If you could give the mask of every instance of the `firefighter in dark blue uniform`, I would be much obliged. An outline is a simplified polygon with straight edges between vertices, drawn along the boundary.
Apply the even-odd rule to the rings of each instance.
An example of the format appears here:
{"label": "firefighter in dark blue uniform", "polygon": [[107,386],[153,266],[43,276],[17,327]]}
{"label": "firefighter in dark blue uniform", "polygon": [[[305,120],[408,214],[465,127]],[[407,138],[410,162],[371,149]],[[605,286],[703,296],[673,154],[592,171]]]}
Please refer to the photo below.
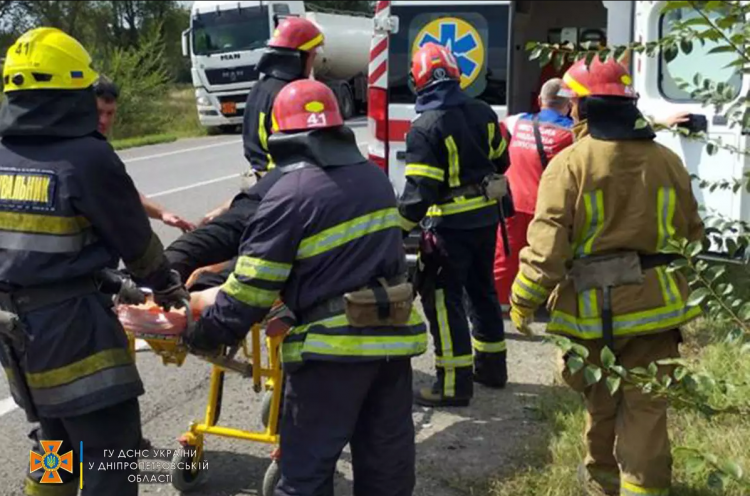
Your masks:
{"label": "firefighter in dark blue uniform", "polygon": [[[498,223],[500,219],[499,205],[507,202],[507,186],[502,175],[508,166],[505,140],[500,131],[497,116],[488,104],[465,96],[460,87],[460,72],[454,56],[444,47],[430,42],[418,50],[413,57],[411,75],[417,94],[416,111],[421,114],[413,123],[406,142],[406,184],[399,203],[403,230],[408,233],[422,221],[427,230],[423,237],[417,283],[435,344],[437,377],[434,387],[417,391],[415,401],[422,406],[467,406],[473,394],[473,381],[495,388],[503,388],[507,381],[506,360],[503,320],[493,281],[493,265]],[[472,328],[470,333],[465,308],[464,289],[467,295]],[[424,243],[432,244],[428,250]]]}
{"label": "firefighter in dark blue uniform", "polygon": [[138,463],[135,457],[105,460],[103,450],[136,450],[139,446],[141,427],[138,397],[145,391],[128,347],[125,333],[112,309],[112,299],[100,291],[100,273],[122,259],[136,282],[153,289],[156,303],[177,306],[189,295],[164,257],[160,241],[151,229],[137,192],[121,161],[103,136],[97,132],[97,106],[93,86],[98,76],[91,68],[91,57],[76,40],[55,28],[38,28],[23,34],[8,51],[3,70],[4,89],[7,100],[0,113],[0,349],[0,355],[15,401],[25,410],[30,421],[39,423],[34,451],[45,454],[40,441],[62,441],[58,455],[74,450],[73,460],[59,466],[60,484],[43,484],[57,477],[39,467],[27,476],[25,494],[77,495],[79,447],[83,441],[86,462],[84,495],[138,495],[138,485],[128,480],[135,470],[88,470],[88,464],[111,461]]}
{"label": "firefighter in dark blue uniform", "polygon": [[353,132],[344,126],[333,91],[319,81],[307,80],[291,83],[280,92],[273,109],[274,133],[267,142],[274,161],[284,175],[264,198],[254,219],[247,225],[237,266],[217,298],[185,340],[195,352],[215,350],[218,345],[235,345],[246,335],[251,325],[261,321],[279,297],[294,314],[296,321],[282,345],[282,360],[286,375],[284,406],[281,428],[281,481],[275,494],[305,496],[332,495],[335,465],[345,445],[351,443],[355,495],[411,496],[415,482],[415,447],[411,392],[412,376],[411,357],[424,353],[427,345],[426,327],[413,303],[413,289],[406,279],[407,270],[395,195],[387,176],[359,153]]}
{"label": "firefighter in dark blue uniform", "polygon": [[308,78],[311,72],[317,49],[323,44],[323,35],[313,23],[305,19],[290,17],[280,23],[258,64],[258,69],[263,75],[249,93],[243,115],[243,135],[244,153],[258,182],[251,187],[247,186],[228,204],[215,210],[207,215],[201,227],[180,237],[167,248],[166,255],[174,267],[185,281],[197,269],[225,262],[224,269],[215,273],[206,272],[192,288],[197,290],[221,283],[227,278],[234,266],[241,236],[245,225],[254,214],[261,197],[281,175],[273,172],[273,165],[268,153],[267,140],[272,131],[270,117],[274,100],[283,87],[292,81]]}
{"label": "firefighter in dark blue uniform", "polygon": [[[243,138],[244,154],[250,165],[250,170],[242,181],[251,181],[250,176],[260,179],[265,173],[273,168],[273,163],[268,152],[267,143],[268,137],[271,133],[271,113],[274,100],[283,87],[293,81],[308,78],[311,74],[317,51],[324,44],[324,35],[310,20],[294,17],[290,17],[283,20],[276,29],[257,65],[257,69],[262,75],[248,94],[243,114]],[[223,214],[231,214],[233,210],[236,215],[242,216],[242,203],[237,204],[241,197],[237,197],[204,216],[204,224]]]}

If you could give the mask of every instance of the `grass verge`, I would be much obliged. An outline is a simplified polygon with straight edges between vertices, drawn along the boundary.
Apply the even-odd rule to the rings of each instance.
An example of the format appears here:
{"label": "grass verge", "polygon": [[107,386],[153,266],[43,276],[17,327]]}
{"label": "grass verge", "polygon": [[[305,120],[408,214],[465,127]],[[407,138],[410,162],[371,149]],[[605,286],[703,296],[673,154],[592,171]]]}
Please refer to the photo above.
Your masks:
{"label": "grass verge", "polygon": [[[518,465],[492,481],[489,495],[494,496],[581,496],[581,491],[576,480],[576,470],[584,455],[583,432],[585,421],[582,403],[578,395],[561,386],[540,398],[537,407],[544,423],[538,446],[524,455]],[[692,448],[717,455],[720,459],[735,459],[746,471],[750,471],[750,451],[746,448],[750,436],[750,421],[736,416],[723,416],[708,420],[694,413],[685,411],[670,411],[670,430],[673,447]],[[683,355],[691,360],[697,369],[712,373],[717,380],[725,380],[737,386],[731,397],[750,404],[750,362],[738,345],[723,342],[727,331],[700,319],[685,329],[686,342],[683,346]],[[722,489],[712,489],[708,483],[708,472],[691,473],[687,469],[685,459],[677,452],[674,458],[673,495],[686,496],[747,496],[746,490],[731,482]]]}
{"label": "grass verge", "polygon": [[172,142],[181,138],[195,137],[207,135],[207,129],[200,124],[195,105],[194,89],[190,86],[181,85],[172,87],[162,100],[154,102],[153,114],[133,123],[119,126],[115,121],[111,142],[113,147],[117,150],[141,146]]}

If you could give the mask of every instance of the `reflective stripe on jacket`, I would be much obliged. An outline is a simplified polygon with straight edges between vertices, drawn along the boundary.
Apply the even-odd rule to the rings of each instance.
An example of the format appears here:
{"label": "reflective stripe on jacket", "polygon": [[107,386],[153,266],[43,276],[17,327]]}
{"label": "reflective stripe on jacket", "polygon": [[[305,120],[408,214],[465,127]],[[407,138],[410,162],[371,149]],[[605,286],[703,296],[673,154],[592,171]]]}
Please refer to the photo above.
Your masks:
{"label": "reflective stripe on jacket", "polygon": [[439,110],[426,110],[413,124],[406,138],[406,183],[399,202],[402,229],[410,231],[426,216],[439,219],[439,226],[463,229],[482,227],[498,223],[499,218],[497,201],[477,195],[462,196],[448,201],[443,200],[451,189],[481,184],[483,178],[493,172],[504,173],[508,166],[507,143],[501,131],[497,116],[490,106],[481,101],[467,98],[463,104]]}
{"label": "reflective stripe on jacket", "polygon": [[[575,258],[620,251],[636,251],[642,254],[654,254],[665,248],[669,239],[680,238],[697,241],[703,237],[703,226],[691,188],[690,178],[681,160],[673,152],[653,140],[607,141],[593,139],[582,124],[575,129],[580,132],[575,144],[564,150],[551,161],[541,180],[535,218],[528,231],[529,246],[520,252],[520,270],[513,286],[512,304],[536,308],[550,298],[551,319],[546,331],[587,339],[601,338],[602,290],[592,290],[576,293],[571,281],[566,279],[567,265]],[[700,308],[685,305],[690,290],[684,275],[659,268],[644,270],[645,284],[616,287],[612,291],[615,336],[657,332],[675,328],[700,315]]]}
{"label": "reflective stripe on jacket", "polygon": [[[281,299],[295,314],[300,314],[325,301],[361,287],[379,277],[392,278],[407,271],[395,197],[389,179],[373,163],[362,163],[322,169],[313,166],[286,173],[265,196],[254,218],[247,227],[235,269],[202,321],[208,332],[223,334],[223,342],[236,341],[246,334],[252,324],[261,321],[277,299]],[[426,327],[416,310],[409,325],[367,329],[349,327],[343,314],[294,328],[285,341],[282,352],[285,363],[311,359],[354,361],[420,355],[427,347]]]}

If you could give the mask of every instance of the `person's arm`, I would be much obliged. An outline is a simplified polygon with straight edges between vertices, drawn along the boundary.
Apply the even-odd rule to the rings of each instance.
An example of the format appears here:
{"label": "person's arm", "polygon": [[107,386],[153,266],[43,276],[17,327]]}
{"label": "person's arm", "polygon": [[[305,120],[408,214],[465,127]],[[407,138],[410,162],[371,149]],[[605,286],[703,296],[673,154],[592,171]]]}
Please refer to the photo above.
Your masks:
{"label": "person's arm", "polygon": [[252,325],[262,321],[279,297],[291,272],[303,234],[303,224],[299,219],[299,206],[295,199],[295,192],[286,187],[273,190],[262,202],[254,218],[248,225],[244,234],[239,256],[233,273],[218,293],[215,305],[206,310],[196,329],[196,339],[217,344],[235,345],[248,333]]}
{"label": "person's arm", "polygon": [[94,147],[88,151],[90,158],[79,163],[73,172],[76,191],[71,200],[74,208],[90,222],[97,235],[119,255],[132,275],[135,282],[151,288],[156,296],[171,292],[177,300],[186,295],[179,291],[181,284],[175,277],[164,254],[161,241],[152,230],[138,192],[123,163],[107,142],[95,142]]}
{"label": "person's arm", "polygon": [[[496,120],[490,123],[488,128],[489,136],[490,159],[493,163],[497,173],[504,174],[509,167],[510,163],[508,147],[508,143],[504,135],[503,128],[500,124],[495,124]],[[496,116],[493,111],[493,115]]]}
{"label": "person's arm", "polygon": [[563,280],[567,273],[566,265],[574,257],[571,243],[577,194],[576,182],[567,165],[567,153],[562,152],[551,161],[541,178],[535,215],[527,233],[529,245],[521,250],[519,271],[512,287],[511,302],[513,306],[535,309],[545,302],[554,288]]}
{"label": "person's arm", "polygon": [[434,151],[438,148],[425,131],[419,128],[412,128],[407,135],[406,144],[406,183],[399,202],[399,211],[402,230],[409,233],[424,217],[430,207],[438,202],[441,185],[445,182],[446,171],[439,161]]}
{"label": "person's arm", "polygon": [[212,221],[218,217],[226,213],[230,208],[234,198],[230,198],[218,207],[212,210],[205,215],[201,220],[199,224],[200,226],[204,226]]}
{"label": "person's arm", "polygon": [[142,194],[138,194],[140,195],[141,202],[149,218],[161,221],[165,224],[170,226],[179,228],[184,232],[195,230],[195,225],[173,213],[166,211],[163,207],[149,199]]}

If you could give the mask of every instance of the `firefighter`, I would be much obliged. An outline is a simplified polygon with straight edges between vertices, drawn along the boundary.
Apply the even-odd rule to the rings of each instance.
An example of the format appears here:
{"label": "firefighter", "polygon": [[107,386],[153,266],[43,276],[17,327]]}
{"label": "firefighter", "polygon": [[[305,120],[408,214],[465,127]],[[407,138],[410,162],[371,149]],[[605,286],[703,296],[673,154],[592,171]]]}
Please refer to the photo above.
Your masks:
{"label": "firefighter", "polygon": [[[73,450],[75,461],[82,441],[87,465],[82,495],[137,495],[138,487],[127,479],[137,472],[130,470],[88,470],[88,465],[112,461],[137,463],[136,456],[107,461],[104,450],[137,450],[140,444],[141,428],[138,398],[145,390],[128,349],[127,338],[112,308],[111,299],[99,291],[98,273],[122,260],[137,282],[153,289],[155,302],[166,307],[177,306],[189,295],[163,255],[161,243],[151,229],[137,192],[121,161],[106,140],[97,132],[97,106],[93,85],[97,78],[87,51],[74,39],[58,29],[45,27],[27,31],[9,48],[2,73],[6,100],[0,113],[0,289],[0,359],[8,375],[12,395],[32,423],[38,421],[41,427],[28,437],[37,441],[33,451],[44,454],[40,441],[62,441],[58,455]],[[27,476],[25,494],[77,495],[78,463],[73,462],[74,473],[60,469],[61,484],[41,484],[55,475],[38,469]]]}
{"label": "firefighter", "polygon": [[570,110],[570,99],[558,96],[562,82],[558,77],[545,82],[541,89],[539,104],[542,110],[535,114],[525,113],[506,118],[503,124],[511,136],[508,147],[510,162],[510,166],[506,174],[513,189],[513,201],[515,214],[508,221],[509,256],[506,256],[502,237],[498,237],[495,259],[494,274],[495,284],[499,300],[503,307],[509,307],[511,286],[518,270],[518,252],[527,245],[526,232],[534,214],[540,178],[550,159],[573,142],[573,136],[571,130],[573,123],[568,114]]}
{"label": "firefighter", "polygon": [[[109,133],[113,126],[117,110],[117,101],[119,97],[119,90],[113,82],[101,76],[94,85],[98,109],[98,132],[105,136]],[[193,224],[173,213],[168,211],[142,194],[140,194],[141,201],[149,217],[162,222],[166,225],[179,228],[184,232],[191,231],[196,227]]]}
{"label": "firefighter", "polygon": [[[602,63],[596,57],[588,69],[584,59],[572,66],[564,76],[564,95],[572,98],[576,142],[553,158],[541,179],[535,217],[528,230],[529,246],[521,251],[519,273],[512,288],[511,317],[517,328],[528,327],[535,309],[551,295],[549,302],[551,317],[546,331],[570,338],[588,350],[590,360],[599,365],[603,346],[614,352],[617,363],[628,369],[679,356],[680,327],[700,314],[699,308],[688,306],[689,285],[682,274],[665,270],[674,257],[660,252],[673,239],[701,240],[704,230],[688,173],[678,156],[656,141],[652,128],[635,125],[643,117],[637,108],[630,73],[612,58]],[[670,443],[667,428],[667,401],[647,394],[636,388],[624,388],[611,395],[603,381],[586,387],[582,372],[571,374],[560,359],[562,376],[569,386],[584,395],[588,418],[585,435],[587,455],[578,475],[589,494],[661,496],[669,493],[671,478]],[[671,371],[668,366],[658,366],[660,378]]]}
{"label": "firefighter", "polygon": [[412,376],[411,357],[424,353],[427,346],[426,327],[413,303],[413,288],[406,282],[407,270],[395,195],[386,174],[360,154],[353,131],[345,126],[332,90],[314,79],[292,82],[280,92],[273,106],[273,132],[268,141],[269,153],[283,175],[265,196],[246,230],[235,270],[195,327],[184,339],[194,353],[209,353],[221,345],[238,345],[253,324],[262,320],[279,296],[297,319],[282,345],[282,361],[285,372],[285,393],[281,429],[281,479],[276,496],[332,495],[335,465],[345,445],[351,443],[355,495],[411,495],[415,484],[415,447],[411,392]]}
{"label": "firefighter", "polygon": [[[274,100],[281,89],[292,81],[309,78],[319,48],[323,45],[324,36],[315,24],[306,19],[295,17],[288,17],[280,23],[268,43],[268,47],[259,60],[257,67],[262,76],[249,93],[247,98],[243,115],[243,143],[245,156],[251,167],[251,171],[257,179],[274,167],[267,148],[267,140],[271,132],[270,116]],[[204,224],[230,209],[231,201],[206,214],[203,220]]]}
{"label": "firefighter", "polygon": [[[413,123],[406,140],[406,182],[399,204],[403,233],[408,233],[426,217],[419,258],[422,265],[417,274],[417,284],[435,343],[437,379],[433,386],[416,392],[414,401],[423,406],[467,406],[473,395],[473,381],[495,388],[503,388],[507,382],[506,349],[502,316],[493,281],[493,263],[500,212],[498,198],[507,198],[502,176],[492,176],[506,171],[508,165],[506,143],[500,131],[497,116],[488,104],[465,96],[460,86],[460,72],[454,56],[444,47],[430,42],[416,51],[412,59],[411,78],[417,93],[416,111],[421,114]],[[470,332],[464,307],[464,289],[468,296],[472,328]],[[492,177],[493,194],[488,196],[484,183]]]}

